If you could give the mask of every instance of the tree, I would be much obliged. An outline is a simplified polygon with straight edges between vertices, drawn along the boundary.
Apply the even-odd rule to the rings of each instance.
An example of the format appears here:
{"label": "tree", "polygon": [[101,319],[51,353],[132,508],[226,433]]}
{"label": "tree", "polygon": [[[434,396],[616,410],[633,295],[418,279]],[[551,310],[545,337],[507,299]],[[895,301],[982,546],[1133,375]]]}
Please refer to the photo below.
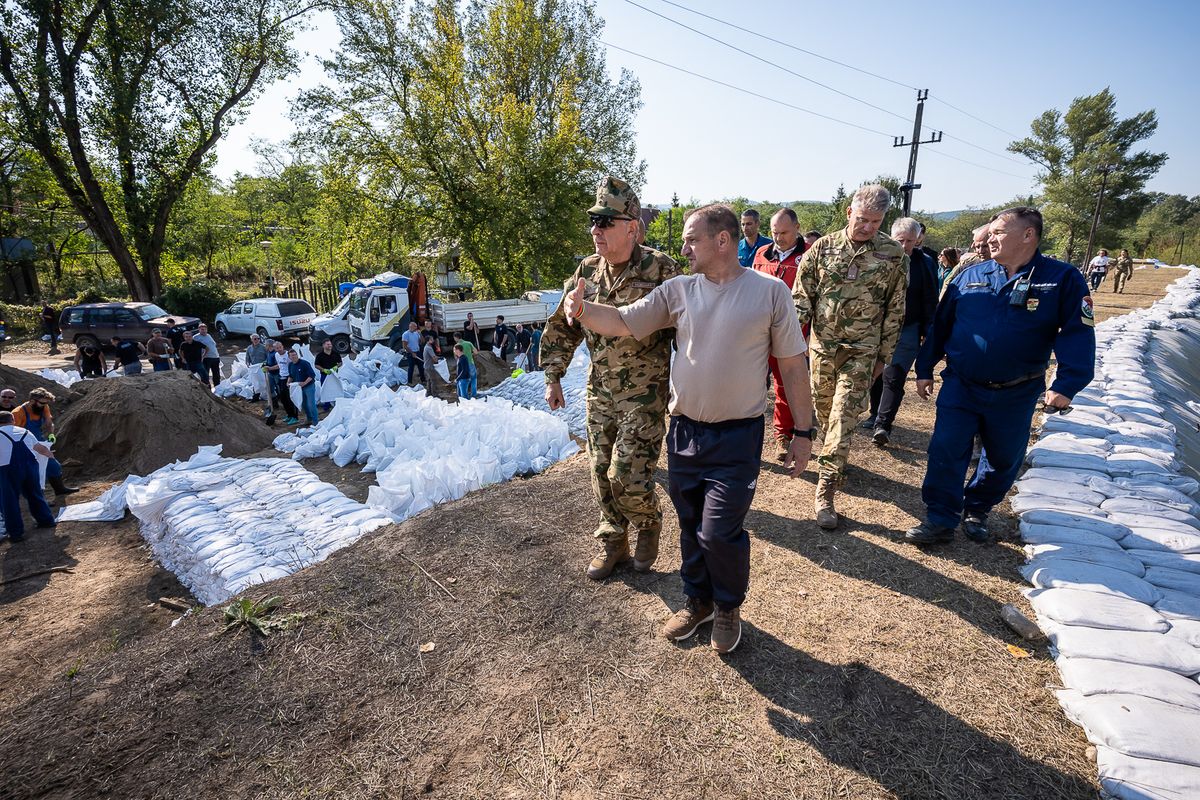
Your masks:
{"label": "tree", "polygon": [[575,256],[591,250],[585,214],[596,182],[608,172],[640,185],[645,166],[636,159],[632,122],[640,103],[638,82],[627,72],[616,82],[608,80],[600,34],[603,24],[588,0],[475,0],[460,7],[455,0],[419,0],[407,15],[402,0],[350,0],[337,12],[344,42],[330,70],[342,88],[311,93],[305,100],[309,139],[322,137],[332,150],[353,148],[362,154],[367,183],[401,185],[414,213],[412,224],[421,240],[438,239],[460,247],[465,266],[495,296],[511,296],[534,286],[555,284],[573,270]]}
{"label": "tree", "polygon": [[304,11],[289,0],[250,0],[234,3],[211,0],[16,0],[6,4],[4,24],[0,29],[0,77],[14,107],[13,126],[42,159],[69,202],[115,259],[134,299],[150,300],[162,291],[160,264],[171,213],[191,180],[204,168],[210,150],[264,84],[287,74],[294,66],[294,54],[288,46],[293,24]]}
{"label": "tree", "polygon": [[1110,247],[1127,246],[1135,256],[1156,258],[1173,263],[1177,257],[1183,263],[1195,263],[1200,257],[1196,244],[1200,228],[1200,196],[1189,198],[1183,195],[1172,195],[1153,193],[1149,195],[1149,206],[1125,237],[1128,244],[1107,243]]}
{"label": "tree", "polygon": [[1098,94],[1075,98],[1065,114],[1050,108],[1031,123],[1031,135],[1008,145],[1010,151],[1023,156],[1041,167],[1038,177],[1044,192],[1043,211],[1051,240],[1057,240],[1067,260],[1071,260],[1090,228],[1099,187],[1101,167],[1115,167],[1105,186],[1103,213],[1097,235],[1098,242],[1109,242],[1135,221],[1150,200],[1141,189],[1168,159],[1166,154],[1132,150],[1136,144],[1152,135],[1157,127],[1156,113],[1152,109],[1121,120],[1117,115],[1115,95],[1107,88]]}

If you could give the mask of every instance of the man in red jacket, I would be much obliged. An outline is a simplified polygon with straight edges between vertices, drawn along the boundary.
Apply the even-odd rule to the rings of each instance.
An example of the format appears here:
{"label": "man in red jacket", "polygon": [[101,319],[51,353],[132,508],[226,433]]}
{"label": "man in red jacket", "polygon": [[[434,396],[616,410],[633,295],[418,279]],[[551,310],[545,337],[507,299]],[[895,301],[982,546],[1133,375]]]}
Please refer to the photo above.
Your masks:
{"label": "man in red jacket", "polygon": [[[760,248],[755,254],[752,269],[779,278],[791,289],[795,281],[799,261],[805,250],[805,242],[800,236],[797,214],[790,208],[782,208],[771,217],[771,232],[773,243]],[[786,456],[791,441],[794,422],[785,393],[778,365],[774,357],[769,357],[769,367],[775,388],[775,400],[773,422],[780,451],[779,458]],[[805,430],[811,425],[811,420],[804,420]],[[807,325],[802,333],[807,337]]]}

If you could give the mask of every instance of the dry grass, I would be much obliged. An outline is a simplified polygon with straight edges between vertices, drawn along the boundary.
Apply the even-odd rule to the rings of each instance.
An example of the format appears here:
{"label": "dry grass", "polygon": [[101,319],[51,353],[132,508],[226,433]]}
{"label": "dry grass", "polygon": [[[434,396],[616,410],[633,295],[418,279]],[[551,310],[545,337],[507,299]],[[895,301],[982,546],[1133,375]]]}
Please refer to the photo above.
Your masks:
{"label": "dry grass", "polygon": [[[960,542],[931,554],[895,540],[920,512],[919,487],[933,408],[909,397],[892,448],[880,451],[860,436],[841,509],[848,519],[842,531],[826,534],[812,524],[812,473],[795,482],[767,461],[748,525],[753,534],[752,577],[743,648],[724,659],[712,653],[705,633],[681,647],[657,638],[657,626],[679,600],[677,528],[670,510],[657,573],[623,572],[601,585],[583,579],[594,521],[586,467],[580,455],[536,478],[494,487],[374,534],[324,563],[258,591],[285,596],[284,613],[308,613],[296,628],[267,639],[224,635],[218,608],[105,654],[89,657],[71,682],[29,675],[35,689],[6,705],[0,797],[400,798],[421,795],[451,798],[1090,798],[1097,792],[1083,736],[1063,718],[1049,690],[1058,676],[1044,650],[1017,661],[1003,647],[1014,639],[998,620],[999,605],[1019,599],[1019,548],[1009,543],[986,549]],[[361,476],[314,464],[325,480],[349,478],[363,491]],[[7,609],[38,602],[45,591],[14,600]],[[15,634],[41,647],[29,627]]]}

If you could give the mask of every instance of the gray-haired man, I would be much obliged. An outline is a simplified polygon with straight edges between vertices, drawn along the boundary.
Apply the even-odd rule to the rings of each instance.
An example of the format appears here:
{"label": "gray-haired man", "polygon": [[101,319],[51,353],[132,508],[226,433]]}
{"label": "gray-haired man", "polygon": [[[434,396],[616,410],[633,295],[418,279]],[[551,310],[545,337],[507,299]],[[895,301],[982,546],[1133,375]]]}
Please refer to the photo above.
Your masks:
{"label": "gray-haired man", "polygon": [[847,211],[847,227],[817,240],[803,256],[792,294],[801,325],[811,324],[811,373],[813,401],[824,442],[818,458],[819,472],[814,506],[818,526],[833,530],[839,521],[833,504],[837,487],[843,482],[853,428],[865,407],[870,386],[890,361],[902,328],[909,258],[899,244],[879,230],[892,199],[884,186],[873,184],[858,188]]}

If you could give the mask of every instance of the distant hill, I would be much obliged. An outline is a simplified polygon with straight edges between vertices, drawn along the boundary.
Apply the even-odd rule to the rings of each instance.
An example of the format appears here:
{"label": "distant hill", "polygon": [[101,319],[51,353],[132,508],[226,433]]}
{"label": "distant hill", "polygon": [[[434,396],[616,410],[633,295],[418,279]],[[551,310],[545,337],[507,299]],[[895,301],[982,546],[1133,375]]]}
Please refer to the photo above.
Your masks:
{"label": "distant hill", "polygon": [[948,222],[953,220],[968,210],[966,209],[960,209],[962,210],[957,210],[937,212],[928,214],[938,222]]}

